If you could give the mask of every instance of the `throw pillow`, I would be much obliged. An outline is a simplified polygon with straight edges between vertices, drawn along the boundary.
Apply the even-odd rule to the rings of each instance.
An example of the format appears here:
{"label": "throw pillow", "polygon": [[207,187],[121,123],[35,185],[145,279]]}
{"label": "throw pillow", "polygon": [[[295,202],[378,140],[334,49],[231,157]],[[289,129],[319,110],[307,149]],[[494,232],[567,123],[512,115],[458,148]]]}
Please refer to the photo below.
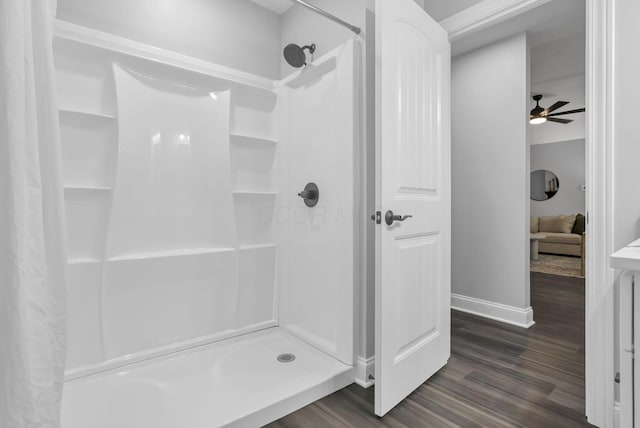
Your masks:
{"label": "throw pillow", "polygon": [[585,216],[581,214],[577,214],[575,222],[572,231],[572,233],[582,235],[585,230]]}
{"label": "throw pillow", "polygon": [[559,233],[571,233],[575,222],[576,216],[574,215],[565,216],[561,215],[556,218],[555,228],[554,232]]}

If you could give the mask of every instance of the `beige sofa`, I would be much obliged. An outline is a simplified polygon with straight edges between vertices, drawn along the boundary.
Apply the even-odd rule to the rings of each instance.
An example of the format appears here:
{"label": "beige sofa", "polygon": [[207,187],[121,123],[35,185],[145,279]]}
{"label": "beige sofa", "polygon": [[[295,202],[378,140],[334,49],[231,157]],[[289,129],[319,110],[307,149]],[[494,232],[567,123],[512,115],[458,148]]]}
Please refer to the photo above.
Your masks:
{"label": "beige sofa", "polygon": [[585,235],[584,230],[584,216],[577,214],[578,215],[539,217],[531,217],[531,233],[540,233],[547,236],[539,242],[539,252],[564,255],[575,256],[584,258]]}

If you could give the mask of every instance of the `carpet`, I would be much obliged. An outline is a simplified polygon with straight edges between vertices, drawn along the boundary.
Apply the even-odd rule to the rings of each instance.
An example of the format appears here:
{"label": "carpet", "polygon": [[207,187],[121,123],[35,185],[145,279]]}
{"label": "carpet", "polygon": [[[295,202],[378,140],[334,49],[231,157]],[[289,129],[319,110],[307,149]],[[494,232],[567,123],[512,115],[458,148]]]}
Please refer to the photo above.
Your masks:
{"label": "carpet", "polygon": [[581,259],[578,257],[564,256],[548,254],[539,254],[539,260],[530,262],[530,270],[533,272],[580,278],[585,278],[581,273]]}

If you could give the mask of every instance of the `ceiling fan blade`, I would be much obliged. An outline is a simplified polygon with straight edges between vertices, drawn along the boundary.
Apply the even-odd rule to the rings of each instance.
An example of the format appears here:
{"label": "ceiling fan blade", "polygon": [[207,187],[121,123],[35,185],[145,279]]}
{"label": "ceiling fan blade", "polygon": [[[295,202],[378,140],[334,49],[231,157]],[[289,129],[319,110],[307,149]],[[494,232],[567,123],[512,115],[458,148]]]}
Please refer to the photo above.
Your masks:
{"label": "ceiling fan blade", "polygon": [[546,121],[559,123],[563,124],[567,124],[572,122],[574,120],[563,119],[548,117]]}
{"label": "ceiling fan blade", "polygon": [[581,109],[576,109],[567,111],[550,114],[547,115],[547,117],[552,117],[562,115],[572,114],[576,113],[585,112],[585,108],[579,108]]}
{"label": "ceiling fan blade", "polygon": [[569,103],[570,102],[562,101],[558,101],[548,108],[546,110],[547,113],[550,113],[560,108]]}

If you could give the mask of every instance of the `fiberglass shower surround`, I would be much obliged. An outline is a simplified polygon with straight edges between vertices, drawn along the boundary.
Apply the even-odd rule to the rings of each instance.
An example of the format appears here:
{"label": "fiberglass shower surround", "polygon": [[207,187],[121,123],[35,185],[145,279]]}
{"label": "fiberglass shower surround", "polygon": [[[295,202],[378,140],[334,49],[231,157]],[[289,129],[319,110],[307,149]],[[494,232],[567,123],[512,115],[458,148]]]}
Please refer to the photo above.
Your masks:
{"label": "fiberglass shower surround", "polygon": [[[159,61],[139,54],[145,47],[127,50],[130,41],[109,36],[119,47],[115,50],[101,48],[99,32],[67,24],[65,35],[55,42],[69,247],[69,348],[63,404],[63,428],[215,426],[233,423],[262,424],[282,413],[302,391],[310,391],[309,400],[353,382],[354,351],[354,147],[357,141],[356,100],[358,48],[356,41],[347,42],[279,82],[252,76],[213,64],[196,72],[168,54]],[[320,196],[315,206],[308,206],[299,195],[308,183],[315,183]],[[256,378],[280,387],[265,395],[254,389]],[[276,359],[281,353],[295,353],[295,360],[285,364]]]}

